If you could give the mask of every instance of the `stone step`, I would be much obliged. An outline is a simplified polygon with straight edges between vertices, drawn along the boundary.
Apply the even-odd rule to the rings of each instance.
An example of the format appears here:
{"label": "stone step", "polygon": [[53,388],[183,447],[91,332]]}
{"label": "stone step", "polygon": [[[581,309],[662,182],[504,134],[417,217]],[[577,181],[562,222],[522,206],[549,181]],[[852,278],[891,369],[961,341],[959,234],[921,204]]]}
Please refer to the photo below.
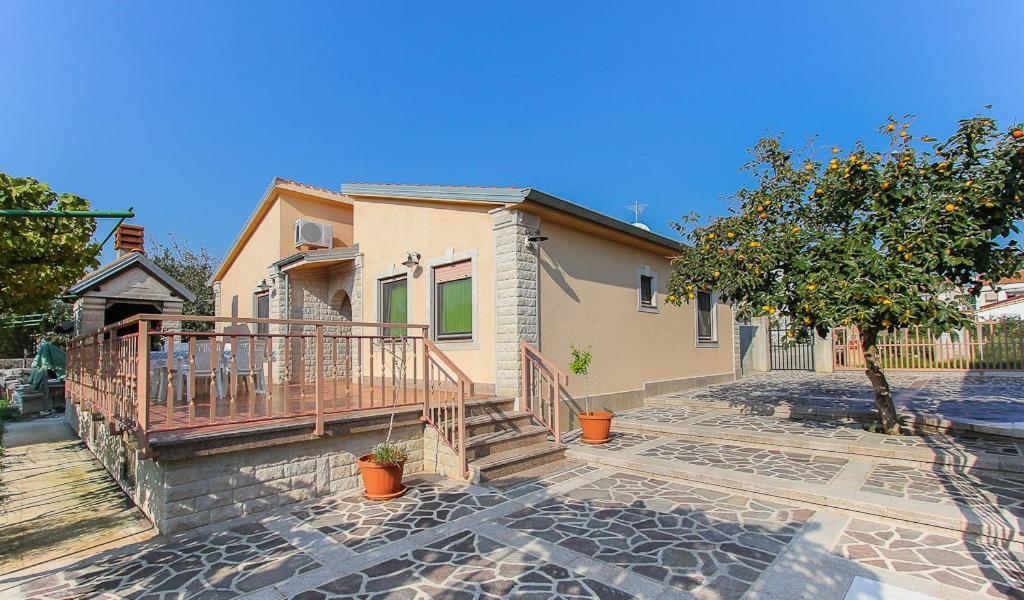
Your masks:
{"label": "stone step", "polygon": [[517,430],[498,431],[485,433],[472,437],[467,436],[466,445],[466,452],[467,460],[473,460],[511,450],[545,443],[549,432],[545,427],[531,424]]}
{"label": "stone step", "polygon": [[[675,422],[661,422],[643,418],[651,413],[640,409],[619,414],[613,422],[613,430],[657,435],[667,434],[697,441],[716,442],[733,442],[771,448],[790,448],[835,454],[883,458],[894,461],[903,461],[920,466],[937,466],[956,470],[983,469],[1013,473],[1024,473],[1024,445],[1012,439],[998,440],[940,434],[895,437],[864,431],[859,422],[791,419],[725,412],[679,412],[679,420]],[[673,407],[658,407],[660,419],[672,419]]]}
{"label": "stone step", "polygon": [[488,480],[486,486],[504,492],[517,488],[522,488],[531,484],[540,485],[552,485],[560,481],[559,476],[563,479],[572,478],[579,469],[591,470],[596,468],[588,467],[581,461],[565,459],[561,459],[532,467],[507,475]]}
{"label": "stone step", "polygon": [[466,401],[466,414],[467,418],[489,415],[494,416],[500,416],[506,413],[514,413],[514,398],[502,397],[485,397]]}
{"label": "stone step", "polygon": [[497,453],[469,462],[470,481],[487,481],[527,470],[564,459],[566,445],[546,441]]}
{"label": "stone step", "polygon": [[1024,542],[1024,499],[1020,491],[1024,486],[1024,479],[1018,475],[1000,474],[996,477],[938,471],[864,457],[838,458],[834,455],[793,450],[776,450],[702,440],[696,441],[648,433],[615,435],[607,446],[588,446],[574,442],[566,452],[567,458],[584,461],[591,465],[615,468],[645,475],[665,477],[734,490],[744,494],[861,514],[876,519],[930,526],[1002,541]]}
{"label": "stone step", "polygon": [[518,431],[531,425],[533,421],[532,416],[528,413],[505,412],[479,415],[466,418],[466,434],[468,439],[486,433],[506,431]]}

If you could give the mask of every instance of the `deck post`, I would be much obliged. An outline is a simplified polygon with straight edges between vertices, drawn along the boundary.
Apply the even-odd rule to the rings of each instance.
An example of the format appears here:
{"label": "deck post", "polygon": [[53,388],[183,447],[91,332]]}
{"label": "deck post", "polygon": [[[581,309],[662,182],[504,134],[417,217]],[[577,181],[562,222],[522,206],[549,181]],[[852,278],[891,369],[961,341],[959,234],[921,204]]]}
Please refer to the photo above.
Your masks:
{"label": "deck post", "polygon": [[315,435],[320,436],[324,435],[324,408],[323,404],[324,382],[324,330],[322,325],[315,325],[315,343],[316,347],[315,352],[315,404],[316,416]]}
{"label": "deck post", "polygon": [[458,434],[458,449],[461,472],[462,476],[468,476],[466,453],[465,424],[465,411],[466,385],[465,381],[460,380],[459,385],[459,399],[457,420]]}
{"label": "deck post", "polygon": [[[423,344],[423,376],[424,394],[422,420],[429,423],[430,397],[430,380],[429,357],[429,348],[427,343]],[[423,329],[423,336],[424,342],[427,340],[427,330]]]}
{"label": "deck post", "polygon": [[136,436],[139,449],[144,455],[148,450],[149,410],[148,411],[149,376],[149,322],[143,319],[139,321],[138,326],[136,396],[137,424]]}

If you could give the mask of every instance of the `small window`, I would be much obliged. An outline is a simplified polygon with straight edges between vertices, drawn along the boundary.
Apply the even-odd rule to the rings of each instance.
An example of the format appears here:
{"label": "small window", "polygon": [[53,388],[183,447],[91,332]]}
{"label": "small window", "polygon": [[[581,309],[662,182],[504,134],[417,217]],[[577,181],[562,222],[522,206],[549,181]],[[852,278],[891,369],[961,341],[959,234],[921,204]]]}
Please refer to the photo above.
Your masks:
{"label": "small window", "polygon": [[640,277],[640,305],[647,307],[654,307],[654,281],[653,276],[641,274]]}
{"label": "small window", "polygon": [[[270,297],[269,292],[255,294],[254,305],[254,317],[259,318],[266,319],[270,317]],[[260,334],[265,334],[269,333],[269,324],[265,323],[258,323],[256,326],[256,332]]]}
{"label": "small window", "polygon": [[[407,279],[403,277],[380,282],[380,319],[387,323],[407,323],[407,310],[408,306]],[[401,336],[406,334],[406,328],[386,328],[383,334],[389,336]]]}
{"label": "small window", "polygon": [[698,291],[696,296],[697,320],[697,341],[700,343],[713,343],[717,341],[716,327],[713,298],[710,292],[702,291]]}
{"label": "small window", "polygon": [[434,268],[434,296],[436,308],[435,323],[437,340],[461,340],[472,339],[473,331],[472,264],[470,260]]}

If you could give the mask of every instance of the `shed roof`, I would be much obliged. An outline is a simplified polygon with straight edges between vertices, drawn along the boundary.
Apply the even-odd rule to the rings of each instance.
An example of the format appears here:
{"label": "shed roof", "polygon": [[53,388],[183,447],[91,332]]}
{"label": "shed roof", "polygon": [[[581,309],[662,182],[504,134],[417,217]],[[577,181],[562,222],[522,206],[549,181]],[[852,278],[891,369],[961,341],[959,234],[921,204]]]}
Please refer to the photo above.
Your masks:
{"label": "shed roof", "polygon": [[144,254],[137,252],[129,252],[89,273],[69,288],[68,293],[74,296],[80,296],[99,285],[132,268],[141,268],[186,301],[193,302],[196,296]]}

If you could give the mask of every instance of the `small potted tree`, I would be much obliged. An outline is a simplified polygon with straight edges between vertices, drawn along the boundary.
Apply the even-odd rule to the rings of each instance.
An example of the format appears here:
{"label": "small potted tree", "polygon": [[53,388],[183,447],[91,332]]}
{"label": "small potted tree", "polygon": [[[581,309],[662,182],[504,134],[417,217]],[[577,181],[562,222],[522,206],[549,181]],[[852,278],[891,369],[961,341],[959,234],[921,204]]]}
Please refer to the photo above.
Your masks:
{"label": "small potted tree", "polygon": [[[393,401],[389,424],[385,441],[376,445],[371,453],[358,457],[357,462],[365,487],[365,496],[371,500],[387,500],[403,496],[407,489],[402,482],[404,474],[404,465],[408,457],[406,450],[391,441],[393,427],[397,405],[399,385],[395,385],[393,391]],[[403,357],[396,357],[399,371],[398,378],[404,380],[405,364]]]}
{"label": "small potted tree", "polygon": [[613,414],[609,412],[592,412],[589,403],[589,367],[592,360],[592,354],[589,349],[581,349],[572,344],[570,348],[572,359],[570,370],[573,374],[583,376],[585,387],[585,412],[578,414],[582,431],[581,441],[590,444],[600,444],[608,442],[610,438],[610,430]]}

